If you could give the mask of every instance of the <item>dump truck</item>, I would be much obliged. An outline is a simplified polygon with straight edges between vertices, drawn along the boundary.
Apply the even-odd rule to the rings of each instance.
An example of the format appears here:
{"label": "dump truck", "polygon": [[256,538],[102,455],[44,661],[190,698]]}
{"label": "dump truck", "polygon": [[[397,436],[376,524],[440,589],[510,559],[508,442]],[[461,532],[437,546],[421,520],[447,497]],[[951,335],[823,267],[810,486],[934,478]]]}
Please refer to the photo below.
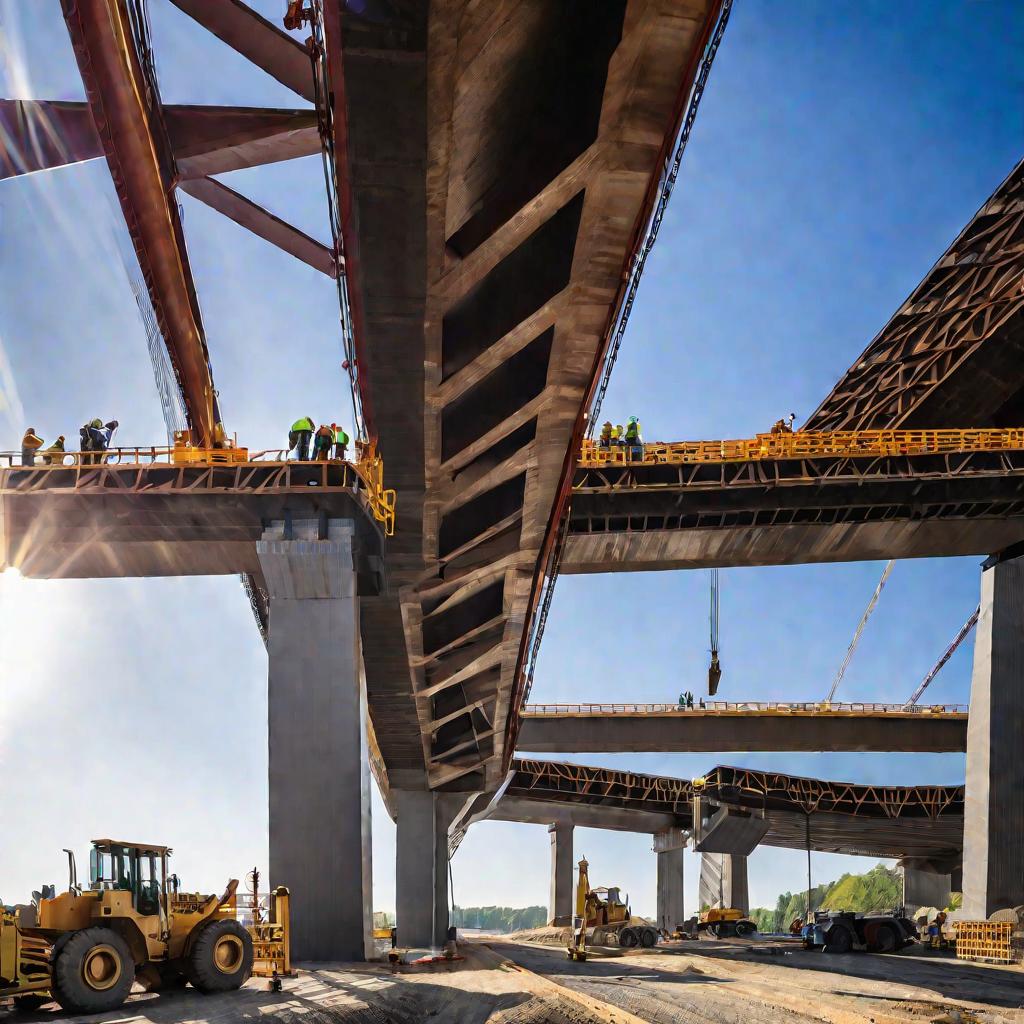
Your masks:
{"label": "dump truck", "polygon": [[874,953],[888,953],[895,952],[913,943],[918,937],[917,928],[900,907],[889,913],[862,914],[844,911],[817,911],[814,915],[814,921],[805,925],[801,934],[806,949],[820,948],[827,953],[846,953],[852,950],[863,950]]}
{"label": "dump truck", "polygon": [[654,947],[659,937],[657,929],[653,926],[642,922],[634,923],[628,901],[621,899],[619,887],[599,887],[591,889],[589,885],[588,862],[583,858],[578,865],[579,872],[576,895],[576,905],[573,930],[567,952],[569,959],[586,961],[587,929],[591,930],[594,944],[604,944],[611,939],[623,948]]}
{"label": "dump truck", "polygon": [[[42,886],[29,905],[4,908],[0,917],[0,997],[10,997],[24,1009],[53,999],[65,1010],[78,1013],[106,1012],[123,1004],[137,978],[148,987],[187,982],[206,994],[240,988],[259,964],[258,974],[290,974],[288,946],[288,890],[281,886],[273,895],[271,912],[264,911],[255,892],[249,904],[237,895],[238,881],[231,878],[222,896],[182,892],[177,876],[168,873],[169,847],[99,838],[92,843],[88,884],[79,885],[74,851],[68,850],[69,888],[58,895],[53,886]],[[240,910],[248,912],[248,928],[237,919]]]}

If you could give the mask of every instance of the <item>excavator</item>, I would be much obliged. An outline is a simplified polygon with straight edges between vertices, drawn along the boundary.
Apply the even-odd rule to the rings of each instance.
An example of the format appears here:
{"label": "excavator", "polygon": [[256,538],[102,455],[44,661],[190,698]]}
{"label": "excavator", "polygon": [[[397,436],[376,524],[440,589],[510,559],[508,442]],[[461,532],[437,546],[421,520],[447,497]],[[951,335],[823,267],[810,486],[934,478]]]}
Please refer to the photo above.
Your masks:
{"label": "excavator", "polygon": [[254,961],[259,964],[258,973],[276,976],[291,973],[288,946],[288,890],[280,886],[273,895],[273,919],[264,916],[255,893],[248,928],[238,920],[237,880],[232,878],[221,896],[182,892],[177,876],[168,873],[169,847],[99,838],[92,843],[88,884],[79,885],[74,852],[68,849],[69,889],[57,895],[54,886],[42,886],[29,905],[0,908],[0,998],[11,997],[20,1009],[30,1009],[54,999],[66,1012],[99,1014],[122,1006],[137,978],[148,987],[188,983],[205,993],[236,990],[254,973]]}
{"label": "excavator", "polygon": [[653,947],[658,939],[658,933],[654,926],[642,923],[633,924],[628,900],[622,901],[619,887],[599,887],[591,890],[589,883],[588,862],[583,858],[578,865],[578,877],[573,930],[567,952],[568,959],[582,962],[587,960],[587,928],[591,929],[594,936],[615,937],[619,946],[626,948]]}

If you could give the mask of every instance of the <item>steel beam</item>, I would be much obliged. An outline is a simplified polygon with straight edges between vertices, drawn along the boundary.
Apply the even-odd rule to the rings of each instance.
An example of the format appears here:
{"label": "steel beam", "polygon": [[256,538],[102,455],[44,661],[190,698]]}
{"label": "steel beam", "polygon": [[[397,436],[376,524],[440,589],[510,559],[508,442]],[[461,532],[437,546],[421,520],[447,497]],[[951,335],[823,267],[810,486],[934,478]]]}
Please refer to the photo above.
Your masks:
{"label": "steel beam", "polygon": [[312,102],[314,98],[313,77],[309,53],[297,40],[238,0],[171,0],[175,5],[220,39],[288,88]]}
{"label": "steel beam", "polygon": [[104,149],[87,103],[70,102],[0,99],[0,180],[104,156]]}
{"label": "steel beam", "polygon": [[178,213],[172,194],[173,170],[158,102],[150,90],[137,55],[124,0],[60,0],[90,106],[157,319],[181,387],[190,424],[198,444],[211,447],[223,434],[202,323]]}
{"label": "steel beam", "polygon": [[182,190],[262,238],[312,267],[333,278],[337,276],[338,268],[334,253],[327,247],[230,188],[211,178],[182,182]]}

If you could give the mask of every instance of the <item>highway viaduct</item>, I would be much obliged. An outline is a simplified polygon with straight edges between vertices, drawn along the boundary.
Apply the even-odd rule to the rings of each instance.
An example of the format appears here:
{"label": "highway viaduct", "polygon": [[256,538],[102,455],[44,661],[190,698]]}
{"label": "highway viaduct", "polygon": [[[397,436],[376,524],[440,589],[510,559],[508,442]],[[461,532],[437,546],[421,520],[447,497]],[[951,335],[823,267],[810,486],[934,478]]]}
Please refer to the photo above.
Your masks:
{"label": "highway viaduct", "polygon": [[[183,491],[208,488],[201,503],[167,486],[77,470],[70,488],[91,501],[79,538],[95,557],[70,550],[48,565],[39,552],[51,509],[59,521],[67,494],[31,495],[12,469],[0,481],[5,560],[37,575],[244,572],[269,639],[271,881],[316,877],[322,889],[296,894],[297,956],[344,960],[365,952],[369,903],[347,910],[322,892],[368,891],[367,756],[398,825],[397,907],[403,944],[436,943],[447,923],[447,846],[451,825],[506,782],[525,692],[526,649],[593,393],[676,138],[700,95],[692,91],[723,8],[712,0],[633,0],[593,5],[473,5],[460,0],[395,5],[382,22],[363,19],[336,0],[324,0],[314,60],[302,44],[233,0],[173,0],[202,25],[319,109],[163,108],[143,61],[103,33],[126,18],[123,0],[65,0],[66,20],[87,85],[87,104],[4,101],[0,116],[19,157],[0,167],[5,176],[101,155],[107,159],[197,440],[213,443],[219,424],[209,355],[173,194],[179,186],[344,283],[349,372],[399,498],[397,530],[382,548],[353,480],[334,498],[301,484],[269,498],[257,475],[226,484],[211,466]],[[718,553],[735,548],[735,563],[716,555],[700,529],[642,528],[697,536],[698,555],[667,548],[643,567],[817,560],[1002,551],[1007,557],[984,572],[967,747],[965,886],[969,913],[1023,901],[1024,776],[1018,752],[1024,701],[1016,685],[1023,568],[1015,561],[1018,508],[992,480],[954,472],[943,498],[928,481],[925,523],[904,474],[885,466],[864,490],[887,524],[833,519],[843,494],[809,475],[810,489],[755,500],[734,480],[745,515],[719,523]],[[1022,179],[1020,166],[999,188],[811,419],[814,428],[1013,425],[1024,408],[1021,349]],[[317,151],[316,122],[325,140],[340,238],[325,248],[208,176]],[[581,495],[564,553],[566,571],[640,568],[635,554],[605,562],[575,546],[595,521]],[[953,488],[970,484],[971,515],[959,516]],[[311,616],[322,625],[315,645],[297,642]],[[321,784],[329,778],[336,803],[324,814]],[[100,521],[127,528],[120,536],[97,529]],[[68,144],[39,147],[52,134]]]}

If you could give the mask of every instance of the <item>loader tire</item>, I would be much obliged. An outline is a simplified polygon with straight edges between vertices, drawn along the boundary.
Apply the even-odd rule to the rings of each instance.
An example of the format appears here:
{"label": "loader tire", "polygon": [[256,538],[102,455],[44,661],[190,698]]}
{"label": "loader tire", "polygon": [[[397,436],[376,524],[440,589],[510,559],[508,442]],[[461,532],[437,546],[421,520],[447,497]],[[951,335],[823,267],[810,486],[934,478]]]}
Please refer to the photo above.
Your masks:
{"label": "loader tire", "polygon": [[628,927],[621,930],[619,934],[619,943],[621,948],[635,948],[639,943],[639,936],[636,931],[632,927]]}
{"label": "loader tire", "polygon": [[749,920],[743,919],[735,923],[735,934],[741,938],[748,938],[754,935],[757,930],[755,923]]}
{"label": "loader tire", "polygon": [[643,948],[651,948],[656,945],[658,938],[658,933],[652,928],[647,927],[640,930],[640,943]]}
{"label": "loader tire", "polygon": [[91,927],[73,933],[63,945],[53,964],[53,997],[64,1010],[75,1013],[95,1013],[109,1011],[121,1006],[130,993],[135,974],[134,960],[125,940],[111,929],[103,927]]}
{"label": "loader tire", "polygon": [[251,935],[241,924],[232,920],[216,920],[203,926],[193,945],[187,963],[187,976],[192,985],[205,994],[238,989],[251,976],[254,954]]}

